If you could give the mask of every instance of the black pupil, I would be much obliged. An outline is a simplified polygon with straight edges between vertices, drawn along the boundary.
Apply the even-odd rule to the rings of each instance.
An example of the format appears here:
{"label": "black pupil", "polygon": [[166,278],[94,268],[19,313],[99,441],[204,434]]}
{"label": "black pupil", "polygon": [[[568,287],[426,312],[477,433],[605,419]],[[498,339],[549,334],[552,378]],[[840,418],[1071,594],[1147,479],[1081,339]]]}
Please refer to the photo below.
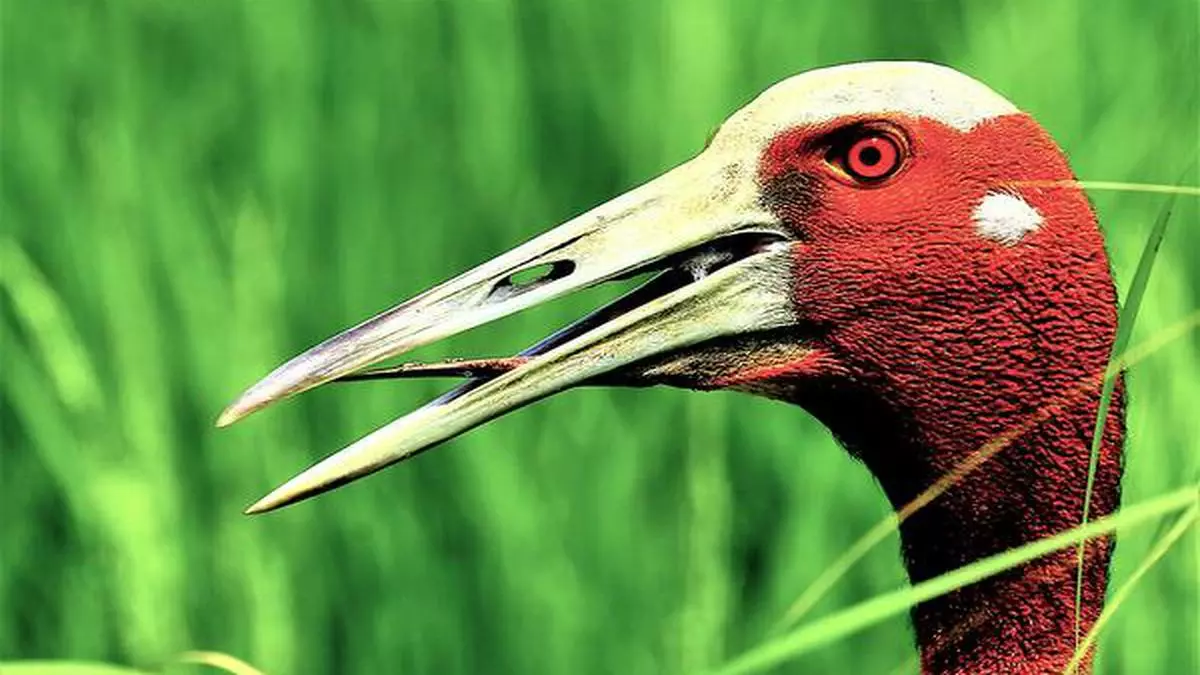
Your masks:
{"label": "black pupil", "polygon": [[859,150],[859,159],[865,166],[874,166],[880,162],[882,158],[882,154],[878,148],[873,146],[869,146]]}

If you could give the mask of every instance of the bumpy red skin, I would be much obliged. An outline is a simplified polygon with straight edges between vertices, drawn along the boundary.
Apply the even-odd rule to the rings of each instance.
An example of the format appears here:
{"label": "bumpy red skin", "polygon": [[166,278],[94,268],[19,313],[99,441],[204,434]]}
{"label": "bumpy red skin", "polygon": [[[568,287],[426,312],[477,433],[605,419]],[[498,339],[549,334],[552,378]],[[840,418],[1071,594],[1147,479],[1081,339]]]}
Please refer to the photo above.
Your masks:
{"label": "bumpy red skin", "polygon": [[[891,118],[908,142],[908,158],[902,170],[880,186],[864,187],[830,169],[818,140],[833,127],[793,129],[778,136],[761,159],[760,178],[767,204],[794,226],[804,240],[795,259],[796,312],[817,331],[816,351],[799,362],[744,372],[725,383],[793,401],[816,415],[876,476],[897,509],[981,447],[1049,407],[1053,413],[901,526],[904,554],[912,581],[923,580],[989,555],[1067,530],[1080,522],[1099,387],[1116,329],[1116,296],[1100,232],[1087,197],[1078,189],[1022,187],[1014,183],[1073,179],[1068,163],[1052,139],[1029,117],[1020,113],[988,121],[965,133],[930,120]],[[1060,672],[1074,652],[1074,549],[1069,549],[917,607],[913,615],[924,668],[927,673]],[[971,214],[986,193],[1005,189],[1022,197],[1045,217],[1043,226],[1012,246],[987,239],[976,231]],[[1119,385],[1103,439],[1091,516],[1109,514],[1119,504],[1124,403]],[[1090,627],[1102,609],[1112,545],[1105,539],[1090,546],[1084,576],[1083,631]]]}

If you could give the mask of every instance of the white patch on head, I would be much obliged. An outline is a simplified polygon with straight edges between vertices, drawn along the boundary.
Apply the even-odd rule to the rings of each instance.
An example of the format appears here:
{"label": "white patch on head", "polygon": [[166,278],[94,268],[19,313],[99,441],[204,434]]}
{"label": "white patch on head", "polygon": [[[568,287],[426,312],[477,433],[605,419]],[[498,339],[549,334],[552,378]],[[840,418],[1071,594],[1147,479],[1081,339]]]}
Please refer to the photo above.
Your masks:
{"label": "white patch on head", "polygon": [[1016,245],[1027,233],[1038,230],[1044,222],[1042,214],[1022,198],[1008,193],[990,192],[979,203],[973,213],[973,218],[978,234],[1008,246]]}
{"label": "white patch on head", "polygon": [[883,61],[848,64],[810,71],[788,78],[769,88],[730,118],[713,140],[714,145],[736,146],[759,145],[786,128],[824,123],[846,116],[881,114],[899,114],[934,120],[963,132],[969,131],[986,120],[1020,112],[1014,105],[982,83],[949,67],[923,62],[894,62]]}

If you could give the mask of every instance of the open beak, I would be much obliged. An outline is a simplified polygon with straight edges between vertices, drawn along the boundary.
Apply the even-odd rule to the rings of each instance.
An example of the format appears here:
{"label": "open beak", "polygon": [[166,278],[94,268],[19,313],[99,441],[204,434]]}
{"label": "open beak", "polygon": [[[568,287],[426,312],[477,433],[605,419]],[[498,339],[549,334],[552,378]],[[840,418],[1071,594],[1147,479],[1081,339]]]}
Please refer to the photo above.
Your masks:
{"label": "open beak", "polygon": [[425,406],[390,423],[307,469],[248,508],[247,514],[270,511],[333,488],[407,458],[517,408],[572,387],[617,375],[640,364],[717,339],[779,328],[795,322],[791,302],[791,234],[761,203],[753,171],[711,149],[648,183],[563,224],[506,253],[323,342],[291,360],[250,388],[219,417],[218,426],[225,426],[280,399],[354,373],[389,358],[571,292],[606,281],[648,272],[659,272],[643,286],[551,336],[490,372],[480,375]]}

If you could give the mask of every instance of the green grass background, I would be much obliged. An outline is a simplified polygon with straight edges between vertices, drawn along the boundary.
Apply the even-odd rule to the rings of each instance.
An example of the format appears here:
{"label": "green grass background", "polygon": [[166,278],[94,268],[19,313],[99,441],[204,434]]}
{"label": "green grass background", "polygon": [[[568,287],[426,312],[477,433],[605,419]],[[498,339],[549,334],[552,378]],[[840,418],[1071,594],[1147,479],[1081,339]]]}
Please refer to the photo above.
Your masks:
{"label": "green grass background", "polygon": [[[1195,0],[814,1],[356,0],[4,0],[0,143],[0,658],[83,658],[152,668],[188,648],[227,651],[270,673],[678,673],[703,671],[756,644],[806,585],[888,510],[872,478],[800,409],[743,396],[665,391],[575,391],[512,415],[386,473],[269,517],[243,518],[240,508],[311,462],[438,393],[445,382],[378,383],[324,388],[219,432],[211,422],[230,398],[279,362],[341,328],[489,257],[688,158],[717,123],[767,85],[809,67],[870,58],[926,58],[952,64],[987,82],[1036,116],[1063,145],[1082,178],[1200,184],[1194,164],[1200,130],[1200,8]],[[1194,481],[1200,446],[1200,340],[1193,331],[1133,369],[1125,501],[1131,504]],[[1108,673],[1197,672],[1200,667],[1200,537],[1194,529],[1140,585],[1101,640],[1099,670]],[[1200,307],[1200,220],[1196,204],[1183,197],[1148,290],[1134,345]],[[794,661],[786,672],[912,673],[915,653],[906,619],[895,619]],[[419,352],[420,357],[506,355],[595,305],[605,293],[590,293],[538,309]],[[1126,287],[1162,197],[1095,192],[1119,284]],[[810,619],[906,584],[894,535],[849,572]],[[1152,526],[1121,537],[1114,576],[1119,585],[1154,543]]]}

